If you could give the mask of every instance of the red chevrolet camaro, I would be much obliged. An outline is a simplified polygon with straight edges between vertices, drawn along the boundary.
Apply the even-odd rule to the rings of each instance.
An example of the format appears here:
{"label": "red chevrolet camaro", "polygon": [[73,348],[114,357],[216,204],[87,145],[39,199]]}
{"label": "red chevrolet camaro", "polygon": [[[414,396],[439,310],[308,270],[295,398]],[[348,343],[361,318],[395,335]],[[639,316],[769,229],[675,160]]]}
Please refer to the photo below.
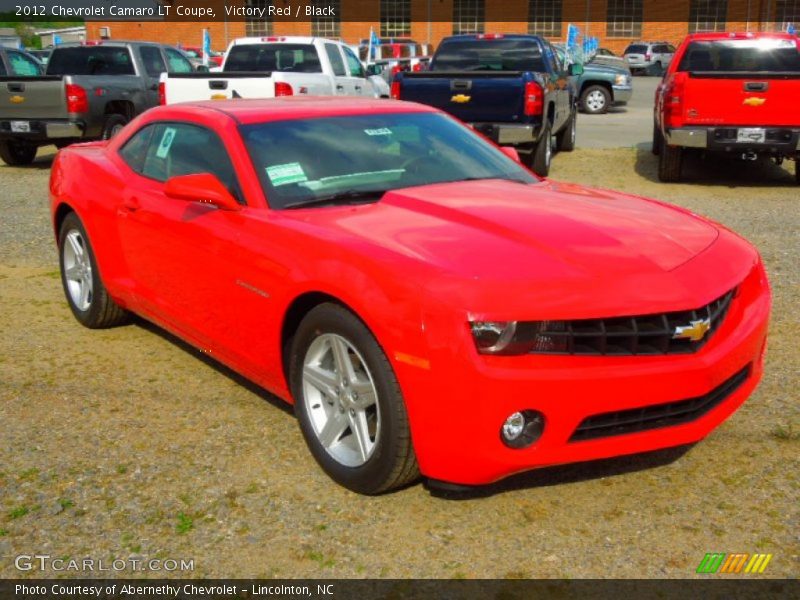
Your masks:
{"label": "red chevrolet camaro", "polygon": [[302,433],[317,462],[336,482],[361,493],[377,493],[409,483],[421,474],[440,484],[482,485],[536,467],[640,452],[695,442],[707,435],[747,399],[762,375],[771,295],[757,250],[731,231],[685,210],[649,199],[539,179],[513,159],[514,151],[501,150],[442,112],[416,104],[370,99],[288,98],[196,103],[155,108],[141,115],[110,141],[70,146],[57,155],[51,174],[51,207],[66,298],[77,320],[91,329],[118,325],[132,312],[162,326],[295,406]]}

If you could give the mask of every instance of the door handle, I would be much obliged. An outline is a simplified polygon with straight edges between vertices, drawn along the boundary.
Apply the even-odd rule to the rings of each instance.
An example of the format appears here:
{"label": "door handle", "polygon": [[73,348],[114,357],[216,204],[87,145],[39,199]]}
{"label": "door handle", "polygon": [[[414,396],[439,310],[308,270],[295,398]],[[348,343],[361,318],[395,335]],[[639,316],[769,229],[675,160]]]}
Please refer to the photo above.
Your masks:
{"label": "door handle", "polygon": [[141,206],[139,201],[137,197],[133,196],[128,196],[123,199],[122,203],[122,207],[125,211],[130,212],[134,212],[138,210]]}
{"label": "door handle", "polygon": [[344,86],[342,85],[337,85],[336,87],[337,91],[342,91],[344,90]]}
{"label": "door handle", "polygon": [[362,89],[362,87],[360,86],[355,86],[355,90],[358,92],[360,92]]}

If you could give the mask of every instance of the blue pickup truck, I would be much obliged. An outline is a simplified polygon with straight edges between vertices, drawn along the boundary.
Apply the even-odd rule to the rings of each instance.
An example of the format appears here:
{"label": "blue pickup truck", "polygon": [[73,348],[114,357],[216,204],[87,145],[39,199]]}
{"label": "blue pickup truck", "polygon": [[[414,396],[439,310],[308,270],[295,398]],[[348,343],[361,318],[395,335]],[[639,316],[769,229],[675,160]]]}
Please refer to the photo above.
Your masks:
{"label": "blue pickup truck", "polygon": [[555,136],[557,150],[570,151],[575,147],[577,93],[569,77],[580,75],[583,66],[577,64],[567,67],[549,42],[538,36],[527,35],[473,34],[452,36],[444,39],[433,57],[428,70],[416,73],[402,72],[396,75],[392,85],[392,97],[426,104],[447,111],[497,143],[517,147],[523,162],[538,174],[546,176],[549,172],[552,155],[552,137]]}

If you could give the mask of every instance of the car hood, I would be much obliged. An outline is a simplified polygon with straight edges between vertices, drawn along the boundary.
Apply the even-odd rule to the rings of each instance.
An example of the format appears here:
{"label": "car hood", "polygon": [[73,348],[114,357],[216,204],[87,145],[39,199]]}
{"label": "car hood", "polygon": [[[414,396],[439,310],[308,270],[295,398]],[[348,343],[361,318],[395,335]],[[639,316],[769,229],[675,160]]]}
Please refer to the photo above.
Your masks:
{"label": "car hood", "polygon": [[607,75],[628,74],[628,70],[621,66],[615,66],[597,63],[586,63],[584,66],[584,74],[605,74]]}
{"label": "car hood", "polygon": [[[636,297],[670,305],[696,301],[698,306],[722,293],[714,273],[704,282],[685,280],[681,267],[708,249],[720,235],[720,228],[680,208],[628,195],[554,182],[527,185],[503,180],[488,180],[423,186],[388,192],[379,203],[365,206],[316,210],[313,220],[351,238],[370,242],[369,256],[376,258],[382,251],[402,255],[435,270],[430,279],[453,283],[452,290],[480,289],[467,304],[492,307],[500,296],[506,305],[515,306],[515,294],[548,305],[564,304],[565,293],[575,298],[585,297],[616,311],[624,308],[605,296],[627,290],[627,298],[635,307]],[[715,273],[728,282],[743,276],[740,265],[725,274]],[[720,264],[718,272],[729,268]]]}

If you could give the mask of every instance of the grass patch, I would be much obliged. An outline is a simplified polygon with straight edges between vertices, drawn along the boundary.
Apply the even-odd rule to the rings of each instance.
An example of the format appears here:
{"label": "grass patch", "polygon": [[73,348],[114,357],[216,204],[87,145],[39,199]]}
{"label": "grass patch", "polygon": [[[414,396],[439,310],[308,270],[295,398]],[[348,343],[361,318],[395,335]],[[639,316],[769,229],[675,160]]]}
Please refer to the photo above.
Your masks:
{"label": "grass patch", "polygon": [[8,516],[10,520],[14,520],[22,517],[26,515],[30,512],[29,508],[25,506],[20,506],[9,511]]}
{"label": "grass patch", "polygon": [[34,467],[34,468],[27,469],[19,473],[19,479],[22,481],[29,481],[35,478],[40,473],[39,469]]}
{"label": "grass patch", "polygon": [[0,537],[4,537],[8,535],[9,533],[9,531],[5,529],[0,529]]}
{"label": "grass patch", "polygon": [[62,509],[67,510],[65,509],[71,508],[75,506],[74,502],[70,499],[66,498],[59,498],[58,502]]}
{"label": "grass patch", "polygon": [[335,561],[331,558],[326,558],[324,554],[320,551],[310,550],[305,555],[306,558],[313,561],[318,563],[321,567],[326,568],[330,568],[335,566]]}
{"label": "grass patch", "polygon": [[771,430],[770,435],[774,438],[781,441],[792,441],[794,442],[800,440],[800,430],[795,430],[792,425],[785,426],[778,424]]}
{"label": "grass patch", "polygon": [[194,528],[194,520],[191,516],[181,512],[178,515],[178,521],[176,525],[176,530],[178,534],[186,534]]}

